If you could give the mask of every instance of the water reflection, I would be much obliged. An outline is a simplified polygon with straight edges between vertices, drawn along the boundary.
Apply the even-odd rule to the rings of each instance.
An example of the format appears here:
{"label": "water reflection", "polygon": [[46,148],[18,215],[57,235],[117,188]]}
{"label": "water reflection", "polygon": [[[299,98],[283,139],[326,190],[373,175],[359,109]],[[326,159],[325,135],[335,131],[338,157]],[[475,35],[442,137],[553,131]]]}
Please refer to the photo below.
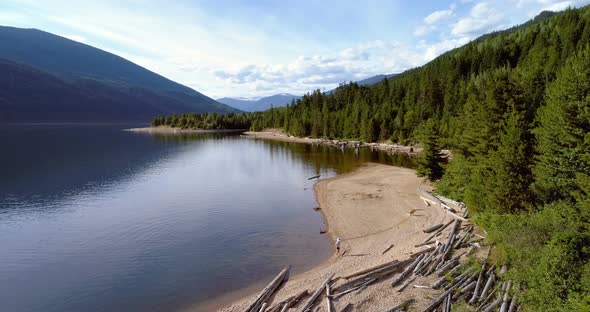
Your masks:
{"label": "water reflection", "polygon": [[6,311],[170,311],[194,304],[225,292],[238,289],[274,274],[288,263],[300,271],[320,261],[330,253],[329,242],[318,233],[323,223],[319,214],[313,210],[315,200],[308,177],[319,173],[326,177],[349,171],[368,161],[375,161],[392,164],[401,159],[363,149],[356,157],[353,150],[341,151],[332,147],[250,139],[234,135],[193,134],[177,135],[154,135],[125,132],[119,127],[46,126],[42,127],[0,127],[0,137],[9,149],[0,154],[0,247],[0,301]]}

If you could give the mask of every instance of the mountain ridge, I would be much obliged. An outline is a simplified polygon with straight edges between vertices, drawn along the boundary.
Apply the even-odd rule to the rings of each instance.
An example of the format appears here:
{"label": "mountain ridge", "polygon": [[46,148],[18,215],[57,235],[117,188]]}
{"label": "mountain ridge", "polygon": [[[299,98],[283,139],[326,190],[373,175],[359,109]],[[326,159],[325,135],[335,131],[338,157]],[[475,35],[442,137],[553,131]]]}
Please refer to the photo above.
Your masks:
{"label": "mountain ridge", "polygon": [[252,99],[233,97],[226,97],[218,98],[217,101],[224,104],[231,106],[240,110],[248,112],[259,111],[263,111],[269,109],[271,106],[276,107],[282,107],[290,104],[293,100],[297,100],[301,98],[301,96],[297,96],[292,94],[286,93],[277,94],[257,99]]}
{"label": "mountain ridge", "polygon": [[[54,87],[58,85],[53,78],[59,80],[62,88],[55,90],[50,90],[40,85],[30,85],[33,97],[21,92],[19,97],[11,96],[6,79],[0,86],[0,93],[7,95],[0,103],[1,120],[18,122],[32,118],[36,121],[54,121],[56,117],[61,121],[77,121],[77,117],[71,113],[76,111],[83,120],[111,120],[148,121],[150,116],[161,114],[192,112],[237,112],[238,110],[218,102],[193,89],[175,82],[165,77],[112,53],[38,29],[27,29],[5,26],[0,26],[0,56],[2,68],[8,73],[20,73],[19,77],[28,79],[37,83],[49,83]],[[54,111],[50,114],[55,97],[61,100],[62,109],[67,107],[72,111]],[[96,98],[106,98],[105,105],[112,109],[110,114],[99,106],[103,104],[92,99]],[[90,86],[103,93],[94,95],[89,90]],[[36,99],[40,98],[51,99],[49,104]],[[47,120],[40,114],[34,112],[47,112]],[[74,103],[80,104],[80,109],[74,107]],[[71,88],[80,88],[75,93]],[[91,117],[92,113],[102,112]],[[36,73],[42,76],[35,78]],[[54,93],[60,90],[64,93]],[[81,112],[81,107],[87,111]]]}

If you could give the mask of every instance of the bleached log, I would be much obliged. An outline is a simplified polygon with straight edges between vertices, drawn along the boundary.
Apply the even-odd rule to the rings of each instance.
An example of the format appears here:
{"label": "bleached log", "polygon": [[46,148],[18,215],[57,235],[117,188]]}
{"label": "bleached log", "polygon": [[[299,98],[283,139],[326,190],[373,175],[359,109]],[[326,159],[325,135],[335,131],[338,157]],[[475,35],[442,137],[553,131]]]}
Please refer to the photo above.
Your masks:
{"label": "bleached log", "polygon": [[[486,298],[482,300],[478,308],[478,310],[480,310],[484,308],[487,304],[490,299],[494,296],[494,291],[490,291]],[[500,299],[502,298],[500,297],[499,297]]]}
{"label": "bleached log", "polygon": [[435,281],[431,287],[431,288],[435,289],[439,289],[447,280],[445,276],[444,276]]}
{"label": "bleached log", "polygon": [[313,304],[322,292],[326,286],[331,280],[335,273],[331,273],[326,279],[317,290],[313,293],[311,297],[303,307],[300,312],[305,312],[309,310]]}
{"label": "bleached log", "polygon": [[491,272],[489,277],[479,298],[478,302],[480,302],[486,297],[488,292],[495,281],[495,276],[494,272]]}
{"label": "bleached log", "polygon": [[444,312],[451,312],[452,302],[453,302],[452,293],[448,294],[444,304]]}
{"label": "bleached log", "polygon": [[515,293],[512,299],[509,307],[508,312],[515,312],[516,308],[517,297],[517,293],[516,295]]}
{"label": "bleached log", "polygon": [[393,260],[393,261],[388,262],[369,268],[361,270],[343,277],[345,279],[350,279],[354,277],[366,274],[392,265],[398,264],[401,263],[397,260]]}
{"label": "bleached log", "polygon": [[484,312],[490,312],[494,311],[495,308],[501,303],[502,299],[503,298],[498,298],[489,305],[484,309]]}
{"label": "bleached log", "polygon": [[408,281],[401,286],[400,287],[397,291],[398,292],[403,292],[407,286],[417,278],[415,277],[411,277],[413,278],[408,279]]}
{"label": "bleached log", "polygon": [[347,290],[340,292],[336,294],[332,295],[333,299],[336,299],[346,294],[361,288],[363,286],[362,284],[357,286],[356,286]]}
{"label": "bleached log", "polygon": [[281,309],[280,311],[284,311],[283,310],[283,309],[287,309],[293,306],[303,298],[310,294],[308,290],[305,290],[284,300],[275,304],[266,310],[269,312],[273,312],[278,311]]}
{"label": "bleached log", "polygon": [[436,257],[429,269],[427,270],[426,271],[424,275],[427,276],[432,274],[436,271],[437,267],[445,260],[441,257],[443,256]]}
{"label": "bleached log", "polygon": [[435,310],[447,297],[450,294],[454,291],[454,287],[452,287],[444,292],[443,294],[436,299],[428,306],[422,311],[426,312],[430,312]]}
{"label": "bleached log", "polygon": [[461,289],[461,293],[464,293],[475,288],[476,284],[476,281],[473,281],[471,282],[462,288]]}
{"label": "bleached log", "polygon": [[373,271],[356,279],[348,281],[347,283],[343,284],[338,287],[339,289],[354,288],[360,288],[356,286],[362,286],[364,290],[364,288],[370,284],[377,281],[387,277],[401,270],[407,264],[413,261],[409,259],[399,263],[397,263],[388,267]]}
{"label": "bleached log", "polygon": [[394,280],[391,284],[392,287],[394,287],[399,284],[402,280],[406,278],[409,274],[415,267],[424,257],[426,255],[422,254],[403,271],[398,278],[394,279]]}
{"label": "bleached log", "polygon": [[290,268],[290,266],[287,266],[260,292],[256,298],[244,311],[248,312],[259,311],[264,302],[272,295],[283,282],[286,278]]}
{"label": "bleached log", "polygon": [[500,312],[507,312],[507,311],[509,304],[509,293],[511,286],[512,281],[508,281],[507,284],[505,292],[503,298],[500,310]]}
{"label": "bleached log", "polygon": [[477,277],[477,273],[474,273],[463,280],[462,282],[456,284],[458,289],[462,289],[473,282],[475,282],[475,281]]}
{"label": "bleached log", "polygon": [[483,280],[485,272],[485,268],[491,251],[492,246],[489,246],[485,257],[483,261],[482,265],[478,278],[477,283],[472,296],[469,302],[469,304],[474,304],[477,302],[479,294],[481,284]]}
{"label": "bleached log", "polygon": [[332,304],[331,300],[330,285],[328,284],[326,284],[326,298],[327,310],[328,312],[332,312]]}
{"label": "bleached log", "polygon": [[445,225],[441,224],[437,224],[435,225],[434,225],[423,230],[424,233],[430,233],[435,231],[439,229]]}
{"label": "bleached log", "polygon": [[420,247],[426,245],[434,244],[436,242],[434,241],[427,241],[414,245],[414,247],[417,247],[415,248]]}
{"label": "bleached log", "polygon": [[261,307],[259,311],[260,312],[265,312],[268,304],[266,303],[268,302],[264,302]]}
{"label": "bleached log", "polygon": [[425,254],[422,258],[416,265],[412,271],[414,272],[412,273],[416,273],[427,259],[429,259],[436,250],[429,254]]}
{"label": "bleached log", "polygon": [[452,223],[455,221],[453,220],[451,220],[442,227],[437,230],[429,237],[424,241],[430,241],[430,240],[438,235]]}
{"label": "bleached log", "polygon": [[409,257],[413,259],[414,259],[419,256],[426,253],[430,252],[436,249],[436,247],[432,246],[430,246],[425,249],[414,253]]}
{"label": "bleached log", "polygon": [[466,222],[469,220],[465,218],[460,216],[455,213],[452,212],[448,210],[446,210],[445,209],[446,213],[459,220]]}
{"label": "bleached log", "polygon": [[463,283],[472,276],[471,273],[472,275],[473,268],[469,267],[471,268],[467,268],[464,272],[451,282],[448,288],[449,288],[460,285]]}
{"label": "bleached log", "polygon": [[456,259],[452,259],[445,264],[438,270],[435,273],[436,275],[440,277],[445,275],[447,272],[456,267],[459,266],[459,261]]}

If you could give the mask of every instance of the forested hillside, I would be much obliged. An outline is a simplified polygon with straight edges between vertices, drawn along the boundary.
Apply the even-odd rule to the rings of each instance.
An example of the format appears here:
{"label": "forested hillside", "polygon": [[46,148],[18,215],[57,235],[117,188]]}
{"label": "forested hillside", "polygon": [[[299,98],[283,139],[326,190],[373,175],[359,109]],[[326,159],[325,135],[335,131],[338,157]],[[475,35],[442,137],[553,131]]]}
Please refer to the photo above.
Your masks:
{"label": "forested hillside", "polygon": [[[332,94],[324,94],[317,90],[286,108],[271,109],[263,113],[246,115],[254,129],[281,127],[291,134],[299,136],[326,137],[424,144],[425,150],[419,172],[436,181],[438,191],[465,202],[496,245],[495,261],[510,265],[509,275],[523,292],[521,299],[528,311],[590,311],[590,71],[590,7],[571,9],[555,15],[546,12],[524,25],[484,36],[460,48],[450,51],[422,67],[414,69],[370,87],[351,84],[341,86]],[[442,163],[437,151],[443,147],[452,149],[452,160],[447,164]]]}
{"label": "forested hillside", "polygon": [[191,112],[237,112],[237,110],[214,100],[188,87],[181,85],[118,56],[96,48],[36,29],[25,29],[0,26],[0,91],[0,122],[21,122],[25,121],[44,122],[79,122],[146,121],[156,114],[167,114]]}

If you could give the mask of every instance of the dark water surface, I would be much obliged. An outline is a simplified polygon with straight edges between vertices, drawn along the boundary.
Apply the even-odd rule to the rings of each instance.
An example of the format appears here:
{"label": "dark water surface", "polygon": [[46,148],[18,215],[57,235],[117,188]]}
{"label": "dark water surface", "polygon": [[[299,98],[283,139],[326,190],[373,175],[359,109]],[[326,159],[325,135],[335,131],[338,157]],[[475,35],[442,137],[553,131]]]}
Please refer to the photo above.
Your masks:
{"label": "dark water surface", "polygon": [[309,268],[331,255],[329,238],[319,234],[322,223],[321,215],[313,209],[316,205],[312,182],[306,179],[318,173],[325,177],[349,171],[368,161],[409,166],[407,159],[364,150],[357,156],[350,150],[343,152],[334,148],[302,144],[255,140],[234,135],[151,135],[120,131],[125,126],[33,125],[27,126],[0,126],[1,149],[0,154],[0,306],[3,311],[172,311],[188,307],[272,276],[288,263],[297,273]]}

